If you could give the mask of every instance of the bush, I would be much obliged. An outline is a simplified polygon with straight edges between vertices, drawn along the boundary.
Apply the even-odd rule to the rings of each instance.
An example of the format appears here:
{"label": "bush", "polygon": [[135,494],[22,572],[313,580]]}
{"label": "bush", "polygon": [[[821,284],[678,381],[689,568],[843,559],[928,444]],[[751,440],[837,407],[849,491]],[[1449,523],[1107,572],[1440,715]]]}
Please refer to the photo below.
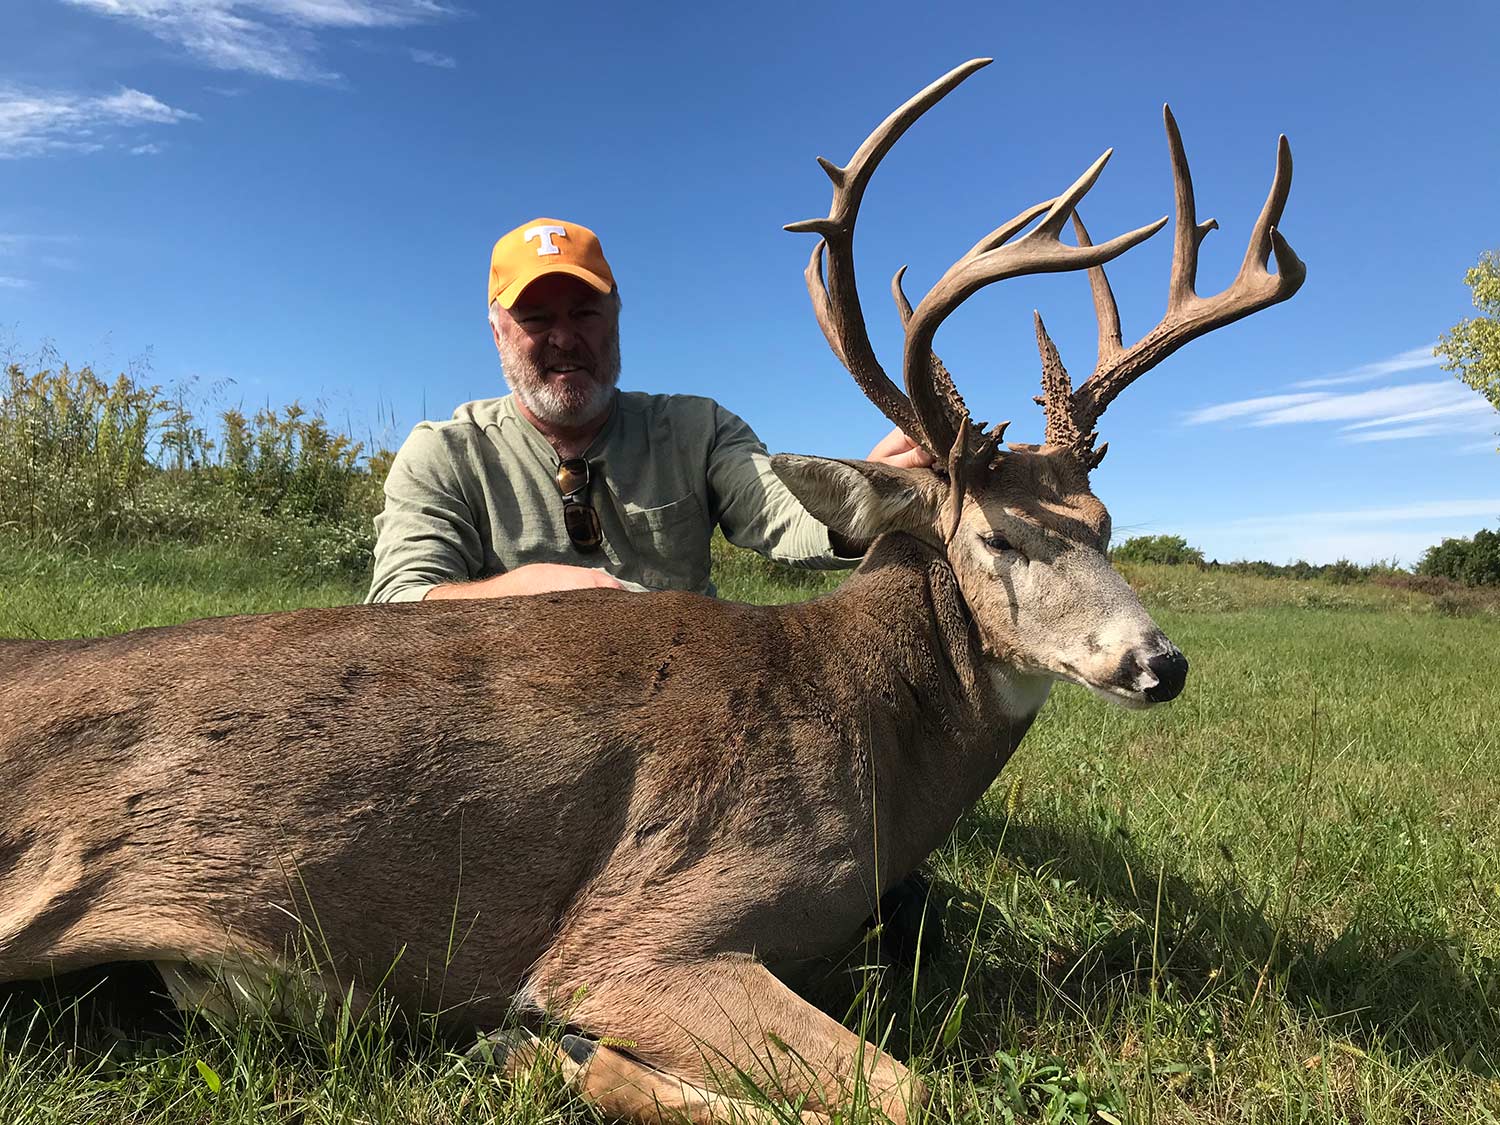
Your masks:
{"label": "bush", "polygon": [[1428,549],[1417,568],[1420,575],[1446,578],[1467,586],[1500,586],[1500,532],[1482,529],[1471,538],[1449,538]]}
{"label": "bush", "polygon": [[1179,536],[1159,535],[1133,537],[1111,552],[1111,558],[1118,562],[1133,563],[1151,563],[1165,565],[1181,565],[1188,564],[1201,567],[1205,564],[1203,553],[1196,548],[1190,547],[1184,538]]}

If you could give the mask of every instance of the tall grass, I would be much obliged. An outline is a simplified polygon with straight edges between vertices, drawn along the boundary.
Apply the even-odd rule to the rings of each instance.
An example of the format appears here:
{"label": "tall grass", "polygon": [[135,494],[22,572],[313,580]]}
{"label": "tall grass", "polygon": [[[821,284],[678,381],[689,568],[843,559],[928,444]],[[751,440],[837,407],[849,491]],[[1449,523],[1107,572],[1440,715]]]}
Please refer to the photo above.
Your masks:
{"label": "tall grass", "polygon": [[111,384],[97,377],[91,368],[28,371],[13,363],[6,368],[4,385],[0,387],[0,521],[34,539],[50,532],[92,537],[116,537],[128,523],[127,513],[153,468],[149,456],[160,425],[163,406],[155,387],[143,387],[123,373]]}
{"label": "tall grass", "polygon": [[367,457],[362,444],[331,427],[321,414],[294,403],[280,409],[264,408],[249,416],[232,407],[205,424],[180,392],[171,397],[127,373],[107,383],[90,368],[44,367],[33,370],[11,363],[0,388],[0,531],[34,545],[61,543],[89,552],[128,543],[252,544],[280,566],[317,579],[366,571],[373,543],[372,519],[382,503],[380,486],[391,455],[382,449]]}

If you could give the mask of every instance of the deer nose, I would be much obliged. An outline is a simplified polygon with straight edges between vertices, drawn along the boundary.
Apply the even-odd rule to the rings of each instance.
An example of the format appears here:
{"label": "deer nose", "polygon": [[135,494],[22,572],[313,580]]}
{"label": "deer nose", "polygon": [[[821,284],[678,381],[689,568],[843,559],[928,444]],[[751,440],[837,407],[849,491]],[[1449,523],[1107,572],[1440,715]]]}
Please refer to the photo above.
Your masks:
{"label": "deer nose", "polygon": [[1188,669],[1188,660],[1174,645],[1166,652],[1155,655],[1146,662],[1147,670],[1155,677],[1157,682],[1144,690],[1145,697],[1153,703],[1169,701],[1178,696],[1184,687]]}

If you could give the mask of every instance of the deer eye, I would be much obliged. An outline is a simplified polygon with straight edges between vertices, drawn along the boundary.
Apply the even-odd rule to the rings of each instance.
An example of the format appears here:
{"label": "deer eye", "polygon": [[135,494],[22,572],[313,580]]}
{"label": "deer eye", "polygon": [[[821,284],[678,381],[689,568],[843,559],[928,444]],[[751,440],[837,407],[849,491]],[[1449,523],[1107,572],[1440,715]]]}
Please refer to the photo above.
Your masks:
{"label": "deer eye", "polygon": [[987,535],[981,536],[982,541],[989,549],[998,553],[1017,550],[1012,543],[1001,533],[993,532]]}

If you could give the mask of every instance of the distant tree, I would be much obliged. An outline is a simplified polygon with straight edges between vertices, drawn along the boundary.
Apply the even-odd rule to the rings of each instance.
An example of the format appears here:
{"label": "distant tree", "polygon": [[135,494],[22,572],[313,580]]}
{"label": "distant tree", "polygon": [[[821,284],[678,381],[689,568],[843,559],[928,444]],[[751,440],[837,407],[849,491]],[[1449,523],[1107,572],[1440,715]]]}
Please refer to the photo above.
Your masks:
{"label": "distant tree", "polygon": [[1500,532],[1482,529],[1471,538],[1449,538],[1428,549],[1417,568],[1417,574],[1448,578],[1472,586],[1500,586]]}
{"label": "distant tree", "polygon": [[1132,537],[1111,552],[1113,560],[1130,563],[1151,563],[1167,565],[1189,565],[1204,566],[1205,560],[1202,551],[1189,545],[1182,536],[1158,535]]}
{"label": "distant tree", "polygon": [[1433,353],[1443,359],[1442,368],[1454,372],[1464,382],[1487,398],[1496,410],[1500,410],[1500,251],[1487,251],[1481,255],[1478,264],[1466,272],[1465,283],[1471,290],[1474,304],[1482,315],[1461,321],[1439,339]]}

